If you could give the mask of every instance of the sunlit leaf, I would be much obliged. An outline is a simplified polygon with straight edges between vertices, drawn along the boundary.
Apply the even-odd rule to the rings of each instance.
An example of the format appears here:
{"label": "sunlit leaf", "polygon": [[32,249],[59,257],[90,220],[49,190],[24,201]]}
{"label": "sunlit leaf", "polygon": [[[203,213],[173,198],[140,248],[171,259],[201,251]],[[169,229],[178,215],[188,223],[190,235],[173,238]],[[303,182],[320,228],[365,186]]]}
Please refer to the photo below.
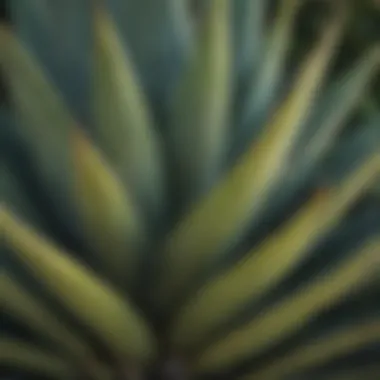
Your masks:
{"label": "sunlit leaf", "polygon": [[277,15],[273,23],[269,38],[264,47],[263,52],[263,56],[260,60],[257,70],[252,77],[247,97],[241,109],[241,114],[239,120],[240,125],[236,128],[235,133],[236,144],[234,155],[238,154],[247,147],[250,140],[259,130],[274,105],[283,76],[287,56],[291,47],[292,35],[294,24],[294,19],[298,12],[299,6],[301,2],[298,0],[285,0],[280,3]]}
{"label": "sunlit leaf", "polygon": [[44,285],[80,320],[94,330],[97,334],[119,358],[134,357],[143,360],[150,358],[155,348],[152,336],[141,316],[132,307],[127,300],[122,298],[113,291],[90,270],[50,243],[44,238],[38,235],[3,208],[0,215],[5,245],[10,248],[15,255],[38,279]]}
{"label": "sunlit leaf", "polygon": [[199,272],[216,259],[235,243],[237,238],[241,237],[262,206],[271,188],[284,174],[290,154],[299,134],[310,107],[325,75],[341,33],[343,20],[341,14],[336,14],[323,30],[321,39],[302,65],[302,69],[292,91],[284,103],[265,128],[259,139],[255,141],[222,182],[203,199],[176,226],[164,246],[163,270],[155,298],[162,306],[169,304],[189,286]]}
{"label": "sunlit leaf", "polygon": [[72,150],[74,173],[73,185],[77,203],[78,211],[83,220],[83,227],[88,239],[89,244],[97,255],[106,273],[120,285],[131,282],[139,262],[138,255],[142,248],[144,238],[143,223],[133,200],[125,190],[121,182],[108,166],[101,154],[78,128],[72,135]]}
{"label": "sunlit leaf", "polygon": [[244,380],[273,380],[288,373],[292,373],[322,364],[335,358],[359,349],[376,342],[380,341],[380,321],[376,320],[370,320],[356,326],[350,326],[314,340],[309,343],[298,348],[280,358],[268,368],[253,373],[243,377]]}
{"label": "sunlit leaf", "polygon": [[32,296],[29,292],[17,283],[15,279],[4,273],[0,273],[0,299],[3,310],[25,324],[39,335],[47,338],[56,344],[59,351],[65,354],[65,357],[75,362],[91,363],[91,375],[98,380],[109,380],[110,376],[105,369],[101,367],[94,358],[94,354],[78,336],[74,334],[54,315],[43,305],[41,301]]}
{"label": "sunlit leaf", "polygon": [[346,214],[352,205],[373,183],[375,176],[380,175],[380,154],[369,159],[339,185],[316,196],[311,200],[256,248],[252,249],[238,264],[209,283],[199,291],[198,296],[194,297],[179,315],[179,319],[173,334],[174,344],[187,347],[194,345],[217,327],[226,322],[255,297],[260,296],[277,283],[303,259],[311,247],[339,222]]}
{"label": "sunlit leaf", "polygon": [[305,166],[309,167],[325,153],[334,143],[338,134],[361,101],[371,82],[380,71],[380,47],[374,47],[357,62],[352,69],[347,72],[322,95],[320,100],[315,107],[315,110],[311,116],[311,122],[307,127],[305,133],[310,136],[309,141],[302,140],[302,144],[301,151],[297,154],[302,155],[302,159],[298,160],[301,167]]}
{"label": "sunlit leaf", "polygon": [[274,343],[293,332],[309,321],[316,315],[333,303],[338,301],[352,291],[374,279],[379,279],[380,271],[380,241],[377,237],[365,243],[358,251],[347,259],[337,268],[317,278],[280,302],[275,304],[268,310],[244,325],[230,333],[224,338],[207,347],[198,354],[194,362],[194,368],[198,371],[221,370],[262,350],[269,347]]}

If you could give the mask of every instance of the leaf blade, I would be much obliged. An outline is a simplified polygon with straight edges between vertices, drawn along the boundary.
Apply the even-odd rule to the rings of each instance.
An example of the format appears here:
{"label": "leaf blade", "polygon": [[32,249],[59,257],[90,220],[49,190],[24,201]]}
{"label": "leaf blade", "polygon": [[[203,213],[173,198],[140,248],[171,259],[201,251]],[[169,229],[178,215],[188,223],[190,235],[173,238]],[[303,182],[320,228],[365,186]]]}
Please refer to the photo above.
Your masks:
{"label": "leaf blade", "polygon": [[301,325],[308,321],[320,311],[346,295],[354,289],[378,277],[380,266],[379,258],[380,240],[376,237],[364,244],[356,252],[353,258],[348,259],[336,269],[320,278],[316,279],[293,295],[273,306],[270,310],[234,331],[225,338],[207,348],[195,360],[194,365],[195,371],[219,370],[229,365],[269,346],[278,339],[294,331]]}
{"label": "leaf blade", "polygon": [[323,31],[320,40],[303,64],[300,74],[290,95],[266,127],[258,141],[253,142],[250,148],[226,176],[224,180],[193,208],[177,225],[164,244],[163,253],[163,268],[155,299],[162,310],[172,303],[174,298],[179,296],[205,266],[217,258],[243,234],[266,198],[269,190],[282,176],[288,160],[317,91],[325,75],[336,45],[340,38],[345,16],[336,12],[327,26]]}
{"label": "leaf blade", "polygon": [[143,204],[147,211],[151,211],[156,216],[163,212],[164,192],[163,171],[159,137],[155,130],[146,99],[137,77],[126,47],[122,45],[116,30],[104,8],[97,6],[94,13],[94,27],[95,33],[93,79],[93,111],[96,122],[96,130],[101,146],[116,172],[118,172],[124,183]]}
{"label": "leaf blade", "polygon": [[108,285],[97,278],[90,270],[55,247],[46,240],[36,234],[18,220],[3,207],[0,215],[1,227],[6,246],[10,247],[17,258],[27,266],[60,300],[70,310],[80,319],[91,327],[118,357],[132,356],[140,360],[146,360],[151,357],[155,349],[152,336],[140,315],[130,306],[127,300],[123,300],[119,295],[111,290]]}

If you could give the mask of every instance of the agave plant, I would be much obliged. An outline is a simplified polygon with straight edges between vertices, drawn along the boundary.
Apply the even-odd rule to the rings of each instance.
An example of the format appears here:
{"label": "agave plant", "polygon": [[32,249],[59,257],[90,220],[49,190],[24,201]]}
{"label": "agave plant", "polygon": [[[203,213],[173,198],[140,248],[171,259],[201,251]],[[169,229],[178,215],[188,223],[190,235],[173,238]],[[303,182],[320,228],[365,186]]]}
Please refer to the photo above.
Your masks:
{"label": "agave plant", "polygon": [[2,335],[0,341],[0,366],[11,378],[166,379],[204,378],[254,380],[299,379],[379,379],[380,329],[380,109],[372,85],[379,76],[380,44],[355,51],[355,58],[341,60],[353,20],[348,1],[319,2],[315,5],[320,14],[311,25],[307,38],[296,33],[310,4],[289,0],[270,3],[264,0],[210,0],[197,2],[196,13],[188,0],[30,1],[9,1],[12,26],[1,25],[1,69],[10,101],[1,108],[1,176],[2,196],[0,218],[2,239],[1,268]]}

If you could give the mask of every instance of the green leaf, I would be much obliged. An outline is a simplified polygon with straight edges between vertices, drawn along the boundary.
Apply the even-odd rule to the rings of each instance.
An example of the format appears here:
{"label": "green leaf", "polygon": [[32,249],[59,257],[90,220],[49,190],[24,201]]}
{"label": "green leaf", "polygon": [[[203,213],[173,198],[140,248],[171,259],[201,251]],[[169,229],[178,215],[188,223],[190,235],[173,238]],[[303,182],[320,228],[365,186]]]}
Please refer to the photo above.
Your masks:
{"label": "green leaf", "polygon": [[[242,377],[241,380],[274,380],[289,373],[289,374],[322,365],[334,359],[361,349],[369,345],[374,344],[380,340],[380,322],[377,320],[372,320],[368,319],[358,325],[340,329],[336,332],[321,337],[313,340],[309,343],[298,348],[286,354],[267,367],[257,372],[252,373]],[[365,377],[357,377],[358,379]]]}
{"label": "green leaf", "polygon": [[73,190],[79,215],[80,215],[84,232],[87,238],[88,244],[97,255],[98,259],[108,276],[122,286],[131,285],[137,274],[136,270],[139,266],[139,254],[144,246],[145,232],[141,217],[132,198],[124,188],[120,180],[108,166],[102,155],[84,134],[79,130],[73,131],[71,148],[73,163]]}
{"label": "green leaf", "polygon": [[71,364],[49,352],[44,351],[34,346],[24,342],[12,339],[7,339],[3,337],[0,340],[0,365],[38,373],[38,374],[60,380],[73,379],[75,376],[75,367]]}
{"label": "green leaf", "polygon": [[127,49],[122,44],[116,30],[104,8],[97,6],[94,13],[95,35],[93,78],[93,110],[97,135],[101,146],[115,171],[119,174],[125,185],[132,193],[138,199],[142,202],[146,210],[152,213],[157,218],[163,211],[164,203],[164,188],[163,167],[159,137],[156,133],[144,94],[137,77]]}
{"label": "green leaf", "polygon": [[40,335],[46,337],[52,341],[60,352],[64,353],[66,358],[75,361],[85,363],[90,363],[93,368],[93,376],[99,380],[106,380],[110,378],[105,369],[99,366],[95,359],[94,354],[77,335],[73,333],[37,299],[21,286],[17,282],[13,277],[3,273],[0,276],[0,298],[2,306],[6,312],[24,323],[31,329],[35,331]]}
{"label": "green leaf", "polygon": [[1,227],[5,246],[12,250],[14,254],[50,292],[56,296],[65,307],[83,323],[89,326],[104,342],[115,355],[122,360],[129,357],[139,360],[146,360],[151,358],[155,351],[155,344],[152,335],[141,316],[134,309],[124,297],[124,299],[110,288],[108,284],[100,280],[93,272],[66,253],[58,249],[51,243],[18,220],[3,207],[0,212]]}
{"label": "green leaf", "polygon": [[189,0],[105,0],[113,15],[122,36],[127,45],[142,81],[143,86],[155,105],[165,106],[171,91],[193,46],[193,34],[191,20],[188,10]]}
{"label": "green leaf", "polygon": [[38,213],[35,207],[30,201],[25,191],[6,163],[1,161],[0,168],[0,191],[2,202],[5,202],[9,208],[16,212],[31,223],[36,226],[41,226],[42,222]]}
{"label": "green leaf", "polygon": [[268,2],[264,0],[233,0],[232,5],[233,9],[234,33],[235,61],[236,63],[234,71],[238,74],[238,80],[246,80],[249,74],[255,74],[263,52],[265,44],[266,25],[266,11],[268,7]]}
{"label": "green leaf", "polygon": [[351,174],[335,187],[315,196],[293,216],[257,247],[253,248],[243,259],[230,269],[204,286],[189,302],[180,313],[172,333],[173,346],[185,349],[190,349],[207,337],[209,333],[222,326],[238,313],[248,303],[264,294],[282,279],[303,260],[311,248],[343,219],[352,206],[370,187],[374,180],[375,176],[380,175],[380,154],[375,154],[364,162]]}
{"label": "green leaf", "polygon": [[37,57],[39,61],[53,81],[60,89],[63,96],[73,110],[81,117],[88,118],[88,79],[90,43],[90,21],[89,2],[85,0],[67,0],[63,3],[56,1],[45,0],[31,1],[22,0],[18,1],[5,0],[8,4],[12,20],[12,25],[16,34]]}
{"label": "green leaf", "polygon": [[317,104],[315,110],[311,116],[305,132],[312,135],[306,143],[302,138],[302,149],[298,154],[303,157],[299,161],[299,165],[303,166],[318,161],[334,143],[336,138],[348,119],[359,105],[366,93],[371,82],[380,72],[380,46],[376,46],[367,52],[349,71],[344,73],[321,97],[320,101]]}
{"label": "green leaf", "polygon": [[266,43],[263,55],[260,60],[256,71],[252,76],[249,86],[248,94],[242,108],[240,123],[235,133],[237,148],[236,155],[246,148],[247,144],[256,134],[269,115],[269,111],[273,109],[274,101],[278,93],[279,87],[284,78],[285,65],[291,45],[295,20],[297,14],[301,3],[299,0],[283,0],[279,6],[269,35],[269,39]]}
{"label": "green leaf", "polygon": [[41,68],[26,49],[5,26],[0,28],[0,40],[2,52],[0,59],[2,71],[9,88],[14,107],[15,116],[18,122],[18,132],[31,152],[35,165],[47,191],[51,196],[62,217],[74,227],[76,218],[70,202],[71,198],[70,187],[71,183],[70,172],[71,168],[68,155],[69,139],[69,132],[75,123],[60,96],[51,84]]}
{"label": "green leaf", "polygon": [[214,262],[244,234],[252,221],[263,206],[270,190],[283,176],[292,152],[314,100],[316,93],[321,85],[341,34],[344,16],[337,11],[327,26],[323,28],[321,39],[305,60],[291,92],[265,128],[261,136],[253,142],[248,150],[220,183],[189,212],[178,224],[166,240],[163,250],[163,268],[154,299],[159,308],[164,310],[193,283],[197,275]]}
{"label": "green leaf", "polygon": [[293,332],[310,320],[321,311],[325,309],[359,287],[379,278],[380,270],[379,254],[380,250],[380,239],[376,237],[367,242],[337,268],[319,278],[313,279],[310,284],[306,285],[294,294],[274,305],[270,309],[211,345],[197,355],[193,365],[197,372],[221,370],[231,365],[267,348],[282,338]]}
{"label": "green leaf", "polygon": [[212,0],[209,5],[208,13],[201,30],[196,50],[179,82],[178,87],[173,95],[173,108],[169,132],[170,143],[173,153],[173,158],[177,168],[176,175],[179,179],[181,192],[185,202],[192,202],[207,192],[219,178],[224,162],[227,145],[231,86],[231,60],[232,52],[230,38],[230,0]]}

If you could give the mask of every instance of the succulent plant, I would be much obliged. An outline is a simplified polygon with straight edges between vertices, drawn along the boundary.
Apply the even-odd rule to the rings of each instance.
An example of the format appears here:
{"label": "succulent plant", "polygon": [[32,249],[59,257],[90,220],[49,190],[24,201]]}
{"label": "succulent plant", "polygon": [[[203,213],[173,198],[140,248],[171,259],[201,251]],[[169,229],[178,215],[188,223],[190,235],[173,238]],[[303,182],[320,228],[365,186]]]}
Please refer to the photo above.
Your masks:
{"label": "succulent plant", "polygon": [[[1,70],[9,100],[1,106],[1,253],[0,292],[3,311],[0,344],[0,365],[10,378],[105,379],[236,379],[246,380],[315,379],[378,379],[380,346],[380,109],[374,83],[379,77],[380,43],[352,52],[349,35],[355,20],[348,1],[319,2],[247,0],[211,0],[194,3],[185,0],[9,1],[11,24],[0,26]],[[316,11],[313,23],[301,16],[313,6]]]}

